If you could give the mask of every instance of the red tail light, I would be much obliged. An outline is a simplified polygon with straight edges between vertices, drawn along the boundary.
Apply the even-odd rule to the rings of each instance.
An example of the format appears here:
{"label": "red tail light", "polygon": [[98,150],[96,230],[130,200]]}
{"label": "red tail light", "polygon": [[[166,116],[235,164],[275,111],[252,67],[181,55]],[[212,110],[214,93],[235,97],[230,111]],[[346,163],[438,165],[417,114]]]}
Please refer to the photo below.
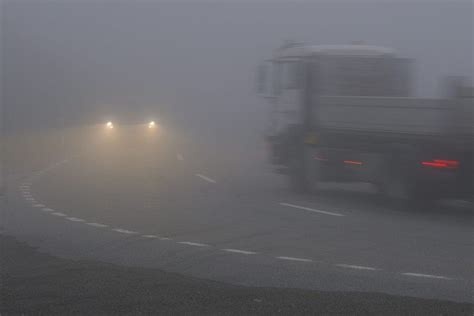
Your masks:
{"label": "red tail light", "polygon": [[455,160],[451,160],[433,159],[435,160],[427,161],[422,161],[421,163],[422,165],[437,168],[443,168],[454,169],[458,167],[459,165],[459,161]]}
{"label": "red tail light", "polygon": [[346,160],[344,160],[344,163],[348,164],[357,165],[362,165],[363,163],[362,161]]}

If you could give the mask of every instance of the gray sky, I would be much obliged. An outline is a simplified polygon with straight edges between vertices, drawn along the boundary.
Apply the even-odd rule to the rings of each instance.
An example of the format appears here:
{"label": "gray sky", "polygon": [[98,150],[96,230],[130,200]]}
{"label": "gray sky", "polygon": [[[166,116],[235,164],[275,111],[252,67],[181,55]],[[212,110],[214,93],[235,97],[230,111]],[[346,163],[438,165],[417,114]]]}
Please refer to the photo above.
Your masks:
{"label": "gray sky", "polygon": [[447,75],[463,75],[471,77],[474,70],[473,53],[473,1],[282,1],[207,1],[203,2],[137,1],[18,1],[3,2],[2,21],[3,82],[6,92],[5,104],[12,113],[11,117],[35,120],[47,125],[53,110],[61,106],[70,118],[93,119],[94,115],[103,117],[118,109],[143,113],[160,112],[179,117],[195,116],[204,120],[211,114],[215,117],[252,115],[258,102],[253,93],[255,66],[286,38],[316,44],[343,44],[358,40],[371,44],[393,47],[403,56],[416,58],[417,94],[432,96],[436,94],[440,77]]}

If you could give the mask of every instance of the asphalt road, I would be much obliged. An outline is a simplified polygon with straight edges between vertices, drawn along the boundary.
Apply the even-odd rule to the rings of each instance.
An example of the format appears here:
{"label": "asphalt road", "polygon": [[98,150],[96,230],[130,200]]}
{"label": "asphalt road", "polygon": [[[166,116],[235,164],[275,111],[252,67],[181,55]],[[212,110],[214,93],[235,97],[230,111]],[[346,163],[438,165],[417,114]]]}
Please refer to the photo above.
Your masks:
{"label": "asphalt road", "polygon": [[8,193],[8,206],[3,219],[6,232],[48,253],[68,258],[97,260],[124,265],[157,268],[186,275],[240,285],[312,289],[330,291],[365,291],[472,303],[473,256],[472,213],[468,204],[454,207],[441,204],[428,209],[408,209],[383,203],[359,186],[354,186],[352,191],[330,190],[318,196],[297,195],[289,192],[282,176],[274,174],[265,161],[264,147],[257,143],[214,142],[163,131],[158,135],[145,135],[115,131],[81,152],[66,156],[58,155],[55,162],[32,174],[17,174],[11,178]]}

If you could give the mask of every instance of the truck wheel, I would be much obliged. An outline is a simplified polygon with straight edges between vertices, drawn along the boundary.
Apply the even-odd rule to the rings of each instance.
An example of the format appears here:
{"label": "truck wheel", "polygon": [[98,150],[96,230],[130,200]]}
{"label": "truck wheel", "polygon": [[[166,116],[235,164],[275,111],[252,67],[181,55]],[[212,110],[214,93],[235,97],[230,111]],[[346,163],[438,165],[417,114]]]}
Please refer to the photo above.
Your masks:
{"label": "truck wheel", "polygon": [[316,150],[312,147],[307,146],[304,148],[304,152],[305,174],[304,172],[305,181],[308,193],[314,193],[318,192],[321,169],[320,162],[314,158],[316,154]]}
{"label": "truck wheel", "polygon": [[429,201],[426,195],[420,190],[417,187],[415,175],[408,176],[408,171],[399,169],[386,170],[384,180],[380,188],[383,195],[390,203],[401,204],[404,206],[413,207],[423,207],[427,205]]}
{"label": "truck wheel", "polygon": [[391,199],[400,200],[411,200],[414,195],[413,189],[403,178],[400,174],[392,173],[387,175],[382,188],[383,192],[385,196]]}
{"label": "truck wheel", "polygon": [[308,191],[305,179],[304,162],[301,155],[293,155],[289,162],[289,171],[288,176],[290,189],[296,193],[305,193]]}
{"label": "truck wheel", "polygon": [[290,173],[289,171],[290,185],[292,190],[298,193],[314,193],[318,190],[319,168],[319,163],[313,159],[314,155],[314,149],[310,147],[305,146],[302,150],[302,154],[294,155],[290,163]]}

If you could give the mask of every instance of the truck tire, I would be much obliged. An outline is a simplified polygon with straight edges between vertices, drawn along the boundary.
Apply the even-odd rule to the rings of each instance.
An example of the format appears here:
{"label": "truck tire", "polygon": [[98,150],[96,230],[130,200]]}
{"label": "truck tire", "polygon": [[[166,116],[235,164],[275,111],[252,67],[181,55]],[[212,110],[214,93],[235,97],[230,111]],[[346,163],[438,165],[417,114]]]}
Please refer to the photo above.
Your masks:
{"label": "truck tire", "polygon": [[320,167],[318,161],[313,159],[314,155],[314,149],[309,146],[302,146],[301,150],[291,157],[290,168],[289,176],[290,186],[293,191],[299,193],[315,193],[318,191],[319,175],[319,169]]}
{"label": "truck tire", "polygon": [[429,202],[428,195],[418,186],[416,172],[413,168],[416,164],[417,158],[416,151],[406,149],[400,153],[394,153],[388,157],[382,171],[382,182],[379,187],[383,197],[392,203],[400,204],[412,207],[417,206],[415,207],[425,206]]}
{"label": "truck tire", "polygon": [[398,172],[390,172],[385,175],[382,191],[385,196],[390,199],[399,200],[406,200],[406,201],[414,199],[416,195],[415,190],[411,184],[407,182],[403,173]]}
{"label": "truck tire", "polygon": [[304,161],[302,155],[295,155],[290,156],[288,177],[290,189],[296,193],[307,193],[307,187],[304,172],[305,174]]}
{"label": "truck tire", "polygon": [[316,193],[319,191],[319,187],[321,168],[320,161],[314,159],[315,155],[316,155],[316,151],[313,147],[309,146],[305,146],[304,151],[304,157],[305,171],[304,175],[306,187],[306,191],[309,193]]}

